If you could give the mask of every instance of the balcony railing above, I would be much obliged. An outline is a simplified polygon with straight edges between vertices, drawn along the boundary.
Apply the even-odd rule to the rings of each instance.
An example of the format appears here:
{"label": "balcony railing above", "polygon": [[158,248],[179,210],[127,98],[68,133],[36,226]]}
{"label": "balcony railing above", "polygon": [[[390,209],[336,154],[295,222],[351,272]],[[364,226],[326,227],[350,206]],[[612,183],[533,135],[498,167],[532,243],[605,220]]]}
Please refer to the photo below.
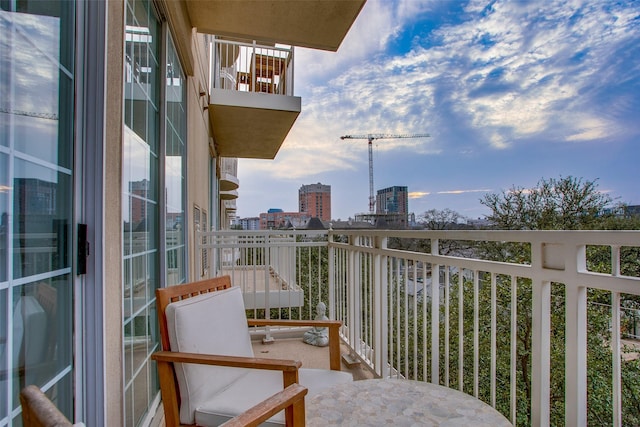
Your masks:
{"label": "balcony railing above", "polygon": [[216,38],[211,45],[212,53],[212,61],[210,87],[210,98],[208,108],[216,153],[221,157],[274,159],[301,110],[301,98],[293,95],[293,47],[288,47],[259,45],[258,43]]}
{"label": "balcony railing above", "polygon": [[[640,375],[638,364],[637,316],[640,305],[640,278],[638,263],[640,231],[525,231],[447,231],[435,232],[367,230],[363,231],[244,231],[207,233],[202,248],[210,251],[215,272],[235,275],[234,282],[250,289],[258,276],[275,279],[276,287],[264,286],[263,311],[253,309],[253,316],[309,318],[319,300],[328,303],[331,318],[343,321],[342,337],[354,354],[381,377],[393,376],[436,383],[470,393],[497,408],[516,425],[544,426],[561,424],[583,426],[601,419],[614,426],[633,424],[640,418],[632,393],[621,392]],[[296,302],[287,307],[288,298]]]}
{"label": "balcony railing above", "polygon": [[213,82],[212,88],[245,92],[254,92],[293,96],[293,59],[294,51],[293,47],[267,46],[258,44],[254,41],[246,42],[217,38],[213,46],[214,52]]}

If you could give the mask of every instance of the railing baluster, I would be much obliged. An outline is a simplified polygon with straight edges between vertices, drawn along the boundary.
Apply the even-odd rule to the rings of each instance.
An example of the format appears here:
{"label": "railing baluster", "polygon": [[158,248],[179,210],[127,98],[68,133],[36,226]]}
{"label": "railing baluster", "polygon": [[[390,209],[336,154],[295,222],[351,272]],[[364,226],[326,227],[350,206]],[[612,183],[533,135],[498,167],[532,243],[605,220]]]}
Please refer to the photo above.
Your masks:
{"label": "railing baluster", "polygon": [[[621,343],[621,313],[620,306],[621,296],[619,292],[612,292],[611,298],[612,308],[612,334],[611,338],[612,354],[612,377],[613,391],[613,426],[616,427],[622,426],[622,366]],[[616,245],[611,246],[612,274],[615,278],[620,276],[620,246]]]}
{"label": "railing baluster", "polygon": [[496,407],[496,375],[497,341],[497,279],[496,274],[492,272],[491,275],[491,343],[490,387],[490,392],[491,406]]}
{"label": "railing baluster", "polygon": [[[413,376],[414,380],[418,380],[418,328],[414,326],[413,331]],[[418,292],[417,291],[418,278],[417,263],[413,262],[413,281],[414,285],[413,306],[412,308],[413,312],[413,316],[417,318],[418,314],[417,307]],[[423,323],[425,323],[427,319],[423,318]],[[424,337],[426,340],[426,335]],[[417,322],[414,323],[417,325]]]}
{"label": "railing baluster", "polygon": [[473,373],[474,377],[473,386],[473,391],[474,397],[478,397],[479,368],[479,294],[479,271],[477,270],[473,271],[474,278],[473,282],[474,314],[474,351],[473,355],[474,359]]}
{"label": "railing baluster", "polygon": [[445,265],[445,331],[445,335],[444,339],[445,343],[445,386],[450,387],[450,266]]}
{"label": "railing baluster", "polygon": [[618,427],[622,426],[622,398],[621,394],[622,384],[622,369],[621,365],[622,361],[621,353],[620,320],[620,293],[616,292],[612,292],[612,334],[611,339],[612,353],[613,397],[613,426]]}
{"label": "railing baluster", "polygon": [[516,425],[517,417],[517,403],[516,399],[517,395],[517,379],[516,374],[517,338],[518,326],[517,321],[518,317],[518,282],[516,276],[511,276],[511,325],[510,348],[510,407],[511,421],[513,425]]}
{"label": "railing baluster", "polygon": [[464,391],[464,305],[463,301],[464,295],[463,289],[464,291],[463,269],[458,267],[458,348],[458,388],[460,391]]}
{"label": "railing baluster", "polygon": [[[431,296],[431,382],[435,384],[439,384],[440,372],[440,316],[440,264],[431,264],[431,284],[430,288]],[[439,239],[431,239],[431,244],[430,253],[433,255],[439,255]],[[426,289],[427,281],[427,264],[423,263],[423,285]],[[447,382],[448,380],[448,360],[447,362]],[[447,315],[446,323],[448,326],[448,312]],[[448,297],[445,294],[445,299]],[[423,304],[426,305],[423,300]]]}
{"label": "railing baluster", "polygon": [[395,316],[396,320],[396,328],[395,332],[396,346],[396,364],[395,369],[396,373],[396,377],[400,378],[401,354],[401,329],[400,325],[401,319],[400,291],[400,282],[398,277],[398,273],[401,269],[400,259],[396,258],[396,268],[394,272],[394,291],[396,306],[396,312]]}
{"label": "railing baluster", "polygon": [[[422,335],[423,337],[422,342],[422,376],[424,381],[429,381],[429,352],[427,336],[429,330],[429,326],[433,327],[433,322],[427,325],[428,311],[426,298],[427,296],[427,264],[422,262]],[[433,303],[433,294],[430,299]],[[433,293],[433,284],[431,287]],[[433,357],[433,352],[431,352],[431,356]]]}
{"label": "railing baluster", "polygon": [[409,328],[408,321],[409,313],[408,294],[407,290],[408,270],[408,263],[406,259],[401,260],[403,264],[404,280],[404,344],[403,346],[405,350],[404,353],[404,377],[409,379],[409,354],[410,350],[409,345]]}

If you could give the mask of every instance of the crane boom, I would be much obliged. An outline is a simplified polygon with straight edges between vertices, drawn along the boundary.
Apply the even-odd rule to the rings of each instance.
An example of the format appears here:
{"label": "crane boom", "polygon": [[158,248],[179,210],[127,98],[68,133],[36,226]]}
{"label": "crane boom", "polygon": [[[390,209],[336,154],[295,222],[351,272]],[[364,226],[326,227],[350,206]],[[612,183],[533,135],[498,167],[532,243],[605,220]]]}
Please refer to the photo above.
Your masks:
{"label": "crane boom", "polygon": [[373,177],[373,165],[372,144],[373,140],[382,139],[414,138],[430,137],[430,134],[421,133],[417,134],[393,134],[371,133],[372,134],[350,135],[344,135],[340,137],[341,140],[350,139],[366,139],[368,143],[369,171],[369,212],[373,215],[375,203]]}

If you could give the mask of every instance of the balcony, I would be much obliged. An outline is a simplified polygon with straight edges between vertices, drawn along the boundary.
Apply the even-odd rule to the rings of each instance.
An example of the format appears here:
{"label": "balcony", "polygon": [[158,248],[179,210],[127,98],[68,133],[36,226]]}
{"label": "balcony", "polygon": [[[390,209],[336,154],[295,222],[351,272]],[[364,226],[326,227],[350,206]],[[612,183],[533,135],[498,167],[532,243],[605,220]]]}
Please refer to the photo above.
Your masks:
{"label": "balcony", "polygon": [[226,192],[236,190],[239,188],[239,181],[237,177],[237,158],[220,158],[220,178],[219,183],[220,187],[220,191]]}
{"label": "balcony", "polygon": [[186,6],[191,25],[200,33],[212,34],[230,37],[250,38],[266,42],[279,43],[325,50],[336,51],[367,0],[351,0],[269,1],[186,0]]}
{"label": "balcony", "polygon": [[[640,417],[632,395],[621,391],[637,374],[640,279],[637,274],[637,255],[640,239],[639,231],[518,232],[496,231],[447,231],[441,232],[380,230],[332,231],[219,231],[204,234],[200,250],[206,251],[214,274],[230,274],[234,283],[243,287],[245,298],[261,304],[249,306],[248,317],[311,319],[317,301],[327,302],[331,317],[343,321],[341,336],[347,353],[376,377],[395,377],[436,383],[474,395],[501,411],[514,425],[586,425],[596,418],[614,426]],[[521,254],[516,262],[494,261],[486,254]],[[292,331],[272,328],[266,331],[256,330],[255,335],[291,336]],[[259,277],[276,285],[258,285]],[[594,384],[594,377],[606,380]]]}
{"label": "balcony", "polygon": [[301,98],[293,95],[293,47],[285,47],[260,45],[255,42],[247,42],[217,38],[213,45],[211,94],[208,110],[212,127],[216,150],[220,157],[273,159],[301,111]]}

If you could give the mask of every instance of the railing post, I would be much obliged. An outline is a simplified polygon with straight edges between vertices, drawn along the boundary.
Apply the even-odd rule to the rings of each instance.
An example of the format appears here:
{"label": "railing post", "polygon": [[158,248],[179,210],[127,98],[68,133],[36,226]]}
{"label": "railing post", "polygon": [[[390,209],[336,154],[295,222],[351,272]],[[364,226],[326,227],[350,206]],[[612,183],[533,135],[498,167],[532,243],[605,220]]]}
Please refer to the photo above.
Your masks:
{"label": "railing post", "polygon": [[195,224],[196,232],[196,261],[196,267],[195,278],[201,278],[202,272],[202,249],[203,251],[201,231],[199,224]]}
{"label": "railing post", "polygon": [[351,349],[357,351],[359,336],[358,332],[360,325],[359,318],[360,318],[358,290],[360,280],[358,256],[356,249],[359,236],[349,235],[349,243],[351,247],[348,256],[348,269],[347,298],[348,310],[347,314],[348,324],[349,342]]}
{"label": "railing post", "polygon": [[251,80],[250,84],[251,88],[250,92],[256,92],[255,89],[255,84],[257,79],[256,72],[256,42],[257,41],[253,40],[252,53],[250,61],[251,61]]}
{"label": "railing post", "polygon": [[[293,96],[295,92],[294,91],[294,72],[295,66],[293,65],[291,67],[290,77],[289,75],[289,71],[287,68],[287,76],[286,80],[290,80],[290,88],[286,93],[285,91],[284,95],[289,95]],[[294,46],[291,46],[291,64],[295,64],[294,63]],[[286,85],[288,88],[289,84],[287,81]]]}
{"label": "railing post", "polygon": [[[269,285],[270,273],[269,269],[271,265],[271,245],[272,247],[271,241],[273,236],[270,234],[266,234],[264,238],[264,255],[265,259],[264,278],[265,288],[264,292],[265,304],[265,319],[270,320],[270,308]],[[266,325],[265,330],[265,337],[262,339],[263,343],[270,343],[274,341],[274,339],[270,333],[270,327]]]}
{"label": "railing post", "polygon": [[550,413],[549,409],[550,401],[550,319],[550,295],[551,283],[547,281],[539,281],[533,280],[532,285],[532,367],[531,379],[532,387],[532,396],[531,409],[533,426],[548,426],[550,422]]}
{"label": "railing post", "polygon": [[543,270],[542,243],[531,243],[531,252],[532,268],[533,272],[531,288],[532,294],[532,303],[531,384],[531,425],[535,427],[541,427],[550,425],[550,336],[551,331],[550,324],[550,311],[551,281],[543,280],[538,275]]}
{"label": "railing post", "polygon": [[[388,361],[388,326],[387,273],[387,256],[376,253],[374,256],[373,269],[373,287],[374,291],[373,296],[373,338],[374,340],[372,344],[374,355],[372,359],[376,373],[384,378],[390,376],[387,371]],[[383,250],[387,248],[388,237],[375,238],[375,247]]]}
{"label": "railing post", "polygon": [[[565,284],[566,311],[565,330],[566,343],[565,360],[565,421],[566,425],[579,427],[587,425],[586,417],[587,407],[587,289],[574,281]],[[584,245],[578,247],[566,244],[565,251],[566,269],[572,273],[586,270],[586,249]]]}
{"label": "railing post", "polygon": [[[621,396],[622,390],[621,330],[621,308],[620,310],[621,294],[618,292],[612,292],[611,298],[612,308],[612,329],[611,342],[612,350],[613,400],[613,406],[612,410],[613,416],[613,426],[616,427],[622,426],[622,400]],[[612,276],[616,277],[620,277],[620,245],[615,245],[611,247],[612,255]]]}
{"label": "railing post", "polygon": [[[431,382],[434,384],[439,384],[439,363],[440,359],[439,352],[439,348],[440,314],[439,310],[440,304],[440,280],[440,264],[432,264],[431,281],[431,367]],[[439,255],[439,239],[431,239],[431,255]],[[423,284],[426,288],[426,273],[423,276]],[[447,360],[444,362],[448,365],[449,361]]]}
{"label": "railing post", "polygon": [[329,318],[336,321],[336,307],[338,303],[336,299],[336,282],[335,278],[336,272],[336,268],[335,263],[337,262],[336,258],[335,249],[331,245],[333,242],[333,234],[329,231],[327,234],[328,268],[328,292]]}

